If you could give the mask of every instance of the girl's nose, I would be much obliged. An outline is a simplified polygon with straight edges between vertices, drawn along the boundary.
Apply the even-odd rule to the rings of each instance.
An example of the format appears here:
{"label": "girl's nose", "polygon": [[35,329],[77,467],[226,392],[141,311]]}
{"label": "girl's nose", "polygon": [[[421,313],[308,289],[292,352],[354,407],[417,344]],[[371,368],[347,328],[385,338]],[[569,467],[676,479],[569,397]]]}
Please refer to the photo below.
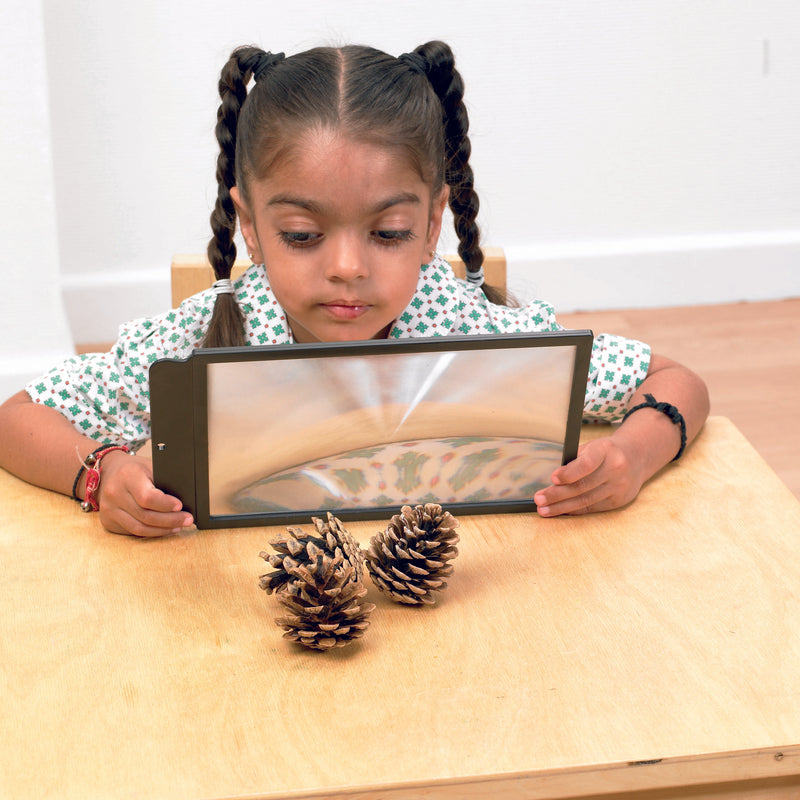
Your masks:
{"label": "girl's nose", "polygon": [[343,235],[329,242],[326,276],[329,280],[349,282],[366,277],[368,273],[366,248],[359,242],[355,236]]}

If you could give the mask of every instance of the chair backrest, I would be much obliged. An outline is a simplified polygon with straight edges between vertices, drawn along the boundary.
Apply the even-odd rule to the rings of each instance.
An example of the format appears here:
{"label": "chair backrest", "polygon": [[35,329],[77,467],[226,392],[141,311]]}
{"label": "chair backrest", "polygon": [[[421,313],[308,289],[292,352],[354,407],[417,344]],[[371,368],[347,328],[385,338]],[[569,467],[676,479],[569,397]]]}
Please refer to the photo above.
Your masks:
{"label": "chair backrest", "polygon": [[[176,307],[185,299],[211,286],[214,280],[213,271],[204,254],[180,254],[173,257],[171,269],[172,306]],[[503,249],[498,247],[485,247],[484,252],[484,273],[487,284],[505,290],[506,286],[506,259]],[[459,277],[464,277],[464,263],[456,256],[444,256]],[[232,278],[236,279],[249,267],[251,262],[245,259],[237,259],[232,270]]]}

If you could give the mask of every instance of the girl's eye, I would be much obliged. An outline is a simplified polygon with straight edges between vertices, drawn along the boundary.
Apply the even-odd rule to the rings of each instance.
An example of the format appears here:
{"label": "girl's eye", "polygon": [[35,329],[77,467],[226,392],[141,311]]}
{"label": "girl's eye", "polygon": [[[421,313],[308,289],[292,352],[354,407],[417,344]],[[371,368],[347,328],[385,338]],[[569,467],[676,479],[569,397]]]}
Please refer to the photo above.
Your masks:
{"label": "girl's eye", "polygon": [[412,240],[414,236],[411,230],[377,230],[372,233],[381,245],[394,245]]}
{"label": "girl's eye", "polygon": [[300,248],[310,246],[317,243],[323,236],[317,233],[294,231],[281,231],[279,235],[283,243],[290,247]]}

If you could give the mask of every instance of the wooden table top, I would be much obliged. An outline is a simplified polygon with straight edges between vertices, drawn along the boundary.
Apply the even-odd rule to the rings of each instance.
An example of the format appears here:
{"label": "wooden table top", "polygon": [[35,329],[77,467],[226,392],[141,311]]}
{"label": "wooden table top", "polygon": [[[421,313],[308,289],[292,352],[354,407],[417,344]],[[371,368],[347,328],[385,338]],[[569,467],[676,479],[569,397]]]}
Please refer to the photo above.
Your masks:
{"label": "wooden table top", "polygon": [[[267,567],[259,555],[279,529],[211,530],[155,541],[104,533],[95,514],[82,514],[72,500],[25,484],[0,470],[0,767],[0,798],[207,798],[250,796],[273,798],[535,798],[576,796],[738,780],[793,781],[800,768],[800,504],[728,420],[712,417],[683,460],[664,469],[627,509],[588,517],[545,520],[529,514],[462,517],[454,576],[435,607],[395,606],[370,586],[368,599],[377,605],[363,641],[321,654],[284,641],[274,621],[280,606],[257,586]],[[382,523],[358,522],[347,525],[364,547]]]}

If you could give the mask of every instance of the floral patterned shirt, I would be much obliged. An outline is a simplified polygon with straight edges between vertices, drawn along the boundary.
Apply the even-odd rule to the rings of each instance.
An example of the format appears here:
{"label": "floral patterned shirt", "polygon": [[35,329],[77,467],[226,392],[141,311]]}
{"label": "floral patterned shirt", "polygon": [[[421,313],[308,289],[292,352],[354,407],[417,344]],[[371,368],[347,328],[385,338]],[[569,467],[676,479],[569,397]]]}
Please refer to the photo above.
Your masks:
{"label": "floral patterned shirt", "polygon": [[[126,443],[137,448],[150,437],[148,367],[161,358],[185,359],[203,341],[217,296],[209,289],[184,300],[179,307],[158,316],[134,320],[120,327],[119,338],[109,352],[74,356],[25,387],[33,401],[59,410],[81,433],[101,443]],[[411,303],[395,322],[388,337],[398,338],[550,331],[561,330],[551,305],[537,300],[517,309],[490,303],[479,288],[455,277],[449,264],[438,256],[421,268],[417,289]],[[650,347],[638,341],[600,333],[594,340],[584,408],[584,420],[613,422],[621,420],[633,394],[647,374],[650,358]],[[268,285],[263,265],[253,265],[234,283],[236,296],[245,317],[245,340],[248,345],[292,344],[293,340],[287,319]]]}

